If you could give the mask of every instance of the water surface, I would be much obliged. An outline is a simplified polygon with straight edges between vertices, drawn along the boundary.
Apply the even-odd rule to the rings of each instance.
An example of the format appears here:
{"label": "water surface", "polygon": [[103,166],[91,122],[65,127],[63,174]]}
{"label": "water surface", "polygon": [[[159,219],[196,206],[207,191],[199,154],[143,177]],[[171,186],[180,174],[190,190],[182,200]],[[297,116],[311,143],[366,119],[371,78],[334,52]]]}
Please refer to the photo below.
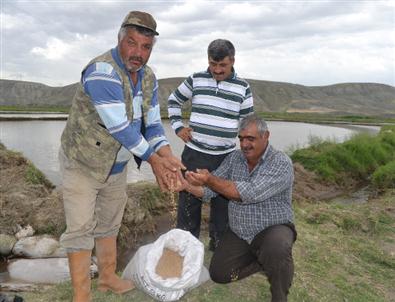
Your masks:
{"label": "water surface", "polygon": [[[0,141],[8,148],[22,153],[28,158],[57,186],[62,182],[59,174],[58,151],[60,144],[60,137],[65,125],[66,121],[49,121],[32,120],[28,121],[0,121]],[[372,126],[322,125],[295,122],[269,121],[268,126],[271,133],[270,138],[270,143],[276,148],[285,151],[299,147],[299,148],[307,145],[311,137],[315,136],[325,139],[333,139],[340,142],[345,140],[355,133],[360,132],[378,133],[379,127]],[[133,160],[129,163],[128,182],[134,182],[142,180],[149,180],[154,181],[154,176],[149,165],[145,162],[143,163],[140,171],[136,169]],[[169,121],[164,121],[164,126],[166,134],[174,152],[177,156],[181,155],[184,146],[183,141],[176,136],[170,126]]]}

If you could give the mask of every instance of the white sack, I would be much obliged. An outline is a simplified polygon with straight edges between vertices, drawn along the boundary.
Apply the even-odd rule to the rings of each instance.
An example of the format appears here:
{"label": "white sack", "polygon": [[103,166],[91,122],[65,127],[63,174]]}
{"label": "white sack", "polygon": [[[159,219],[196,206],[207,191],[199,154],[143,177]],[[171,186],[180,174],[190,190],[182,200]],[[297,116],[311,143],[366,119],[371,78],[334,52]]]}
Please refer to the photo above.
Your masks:
{"label": "white sack", "polygon": [[[123,272],[122,278],[132,280],[136,286],[155,299],[159,301],[174,301],[178,300],[189,290],[198,286],[209,279],[209,274],[207,270],[203,265],[204,253],[204,245],[189,232],[178,229],[174,229],[159,237],[154,243],[140,247]],[[155,272],[158,262],[162,255],[164,247],[179,253],[184,259],[181,277],[164,279]]]}
{"label": "white sack", "polygon": [[[70,276],[67,258],[48,258],[46,259],[19,259],[12,262],[8,265],[8,270],[10,278],[14,280],[19,280],[24,282],[37,283],[50,284],[54,284],[70,280]],[[97,266],[92,264],[90,268],[92,276],[94,272],[97,272]]]}

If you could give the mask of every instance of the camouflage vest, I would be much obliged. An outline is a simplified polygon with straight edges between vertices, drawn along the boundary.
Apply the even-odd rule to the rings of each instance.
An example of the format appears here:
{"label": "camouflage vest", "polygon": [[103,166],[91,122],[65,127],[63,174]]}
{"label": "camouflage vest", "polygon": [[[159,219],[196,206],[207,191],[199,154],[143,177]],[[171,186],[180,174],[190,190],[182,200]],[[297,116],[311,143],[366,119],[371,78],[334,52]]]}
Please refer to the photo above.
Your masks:
{"label": "camouflage vest", "polygon": [[[79,83],[76,93],[73,99],[67,123],[61,137],[61,145],[64,153],[73,166],[77,167],[100,182],[104,183],[108,178],[121,146],[119,142],[113,138],[103,124],[88,95],[84,91],[82,83]],[[125,71],[121,69],[113,59],[110,50],[94,59],[84,68],[84,70],[91,64],[97,62],[105,62],[111,64],[121,78],[123,86],[124,98],[128,120],[133,120],[133,96],[128,76]],[[150,106],[153,94],[154,74],[148,66],[144,66],[145,72],[142,82],[143,102],[143,112],[145,121],[147,121],[147,113]]]}

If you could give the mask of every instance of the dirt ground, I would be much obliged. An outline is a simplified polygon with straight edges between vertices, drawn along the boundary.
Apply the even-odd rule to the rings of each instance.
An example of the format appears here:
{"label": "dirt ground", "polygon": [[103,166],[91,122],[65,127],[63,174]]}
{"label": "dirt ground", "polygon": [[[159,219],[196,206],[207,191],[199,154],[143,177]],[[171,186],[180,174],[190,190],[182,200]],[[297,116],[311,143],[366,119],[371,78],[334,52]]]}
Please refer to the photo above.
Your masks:
{"label": "dirt ground", "polygon": [[[50,184],[30,184],[25,177],[29,162],[18,153],[10,152],[0,145],[0,233],[7,234],[14,234],[19,226],[31,225],[37,234],[44,233],[58,236],[65,230],[65,224],[61,194],[59,188],[51,188]],[[161,194],[155,184],[145,183],[138,183],[128,185],[128,201],[119,237],[121,249],[120,253],[124,253],[124,258],[128,258],[128,254],[135,250],[131,247],[152,241],[158,234],[164,232],[173,226],[175,215],[175,199],[168,194]],[[343,188],[318,182],[314,173],[307,171],[299,164],[295,164],[294,201],[303,200],[308,200],[312,201],[328,199],[343,193]],[[205,207],[205,214],[203,218],[207,220],[207,212]]]}

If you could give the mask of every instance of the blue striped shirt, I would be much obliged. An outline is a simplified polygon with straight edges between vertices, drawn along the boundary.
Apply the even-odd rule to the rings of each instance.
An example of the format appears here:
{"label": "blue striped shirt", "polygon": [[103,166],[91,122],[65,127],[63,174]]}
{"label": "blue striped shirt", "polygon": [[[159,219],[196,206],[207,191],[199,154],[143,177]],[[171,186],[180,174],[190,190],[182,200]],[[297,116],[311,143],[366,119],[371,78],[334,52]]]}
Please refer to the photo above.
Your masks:
{"label": "blue striped shirt", "polygon": [[[250,173],[247,162],[240,149],[227,156],[220,166],[212,173],[214,175],[234,182],[239,193],[241,201],[230,200],[228,205],[229,217],[229,225],[232,231],[239,237],[250,243],[256,235],[268,227],[273,225],[284,224],[293,222],[292,198],[293,172],[293,166],[289,157],[284,153],[275,149],[269,144],[260,161]],[[205,186],[203,200],[208,200],[218,194]]]}
{"label": "blue striped shirt", "polygon": [[199,72],[188,77],[168,98],[168,113],[173,130],[177,133],[184,127],[182,120],[182,106],[190,99],[192,104],[189,125],[192,129],[192,139],[186,145],[193,149],[203,153],[216,155],[229,153],[235,149],[239,123],[240,120],[253,112],[253,100],[249,84],[244,79],[238,78],[235,72],[227,79],[217,82],[212,76],[208,69],[207,71]]}
{"label": "blue striped shirt", "polygon": [[[156,79],[153,90],[153,95],[145,123],[146,129],[144,137],[140,132],[143,114],[142,109],[143,96],[142,93],[142,81],[145,69],[141,68],[138,72],[138,81],[136,87],[129,77],[130,84],[132,88],[133,102],[133,117],[132,121],[128,120],[126,110],[122,81],[120,76],[114,68],[109,63],[103,62],[98,62],[90,65],[86,68],[82,76],[82,83],[86,94],[89,95],[92,103],[99,115],[104,125],[112,136],[122,145],[110,174],[121,173],[133,154],[139,157],[143,160],[147,160],[153,153],[163,146],[168,144],[161,121],[158,99],[158,83]],[[129,75],[119,56],[118,47],[111,50],[112,55],[117,64]]]}

